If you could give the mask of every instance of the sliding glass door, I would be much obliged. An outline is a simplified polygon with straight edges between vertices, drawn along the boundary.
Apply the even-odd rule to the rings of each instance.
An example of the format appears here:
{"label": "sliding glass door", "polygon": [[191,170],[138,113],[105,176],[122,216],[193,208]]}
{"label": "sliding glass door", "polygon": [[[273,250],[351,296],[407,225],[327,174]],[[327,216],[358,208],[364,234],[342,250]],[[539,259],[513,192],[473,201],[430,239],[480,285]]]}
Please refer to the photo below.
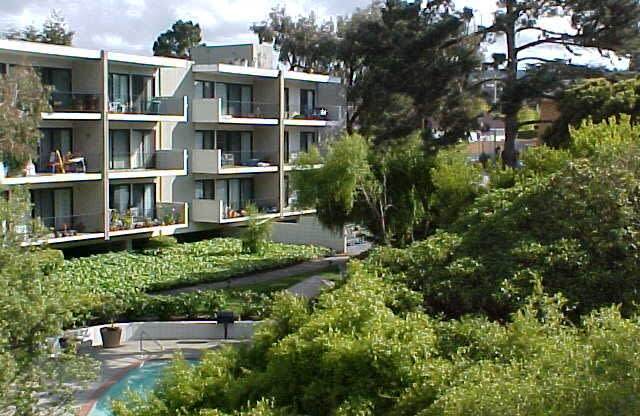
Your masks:
{"label": "sliding glass door", "polygon": [[315,90],[301,89],[300,92],[300,113],[306,116],[311,116],[314,112],[315,106],[316,108],[315,101]]}
{"label": "sliding glass door", "polygon": [[65,110],[70,108],[72,103],[72,95],[71,97],[72,88],[71,69],[55,68],[39,68],[38,70],[43,84],[51,88],[51,103],[55,110]]}
{"label": "sliding glass door", "polygon": [[132,94],[133,102],[132,101],[133,112],[143,114],[151,111],[151,103],[154,96],[154,84],[153,77],[140,75],[131,75]]}
{"label": "sliding glass door", "polygon": [[[223,101],[226,100],[226,107],[223,103],[223,110],[226,114],[238,117],[251,115],[253,111],[253,91],[251,85],[231,84],[223,84],[226,90],[225,93],[222,97]],[[215,90],[218,90],[217,85]]]}
{"label": "sliding glass door", "polygon": [[40,189],[31,191],[33,206],[33,214],[34,218],[40,218],[44,226],[48,228],[53,228],[56,230],[73,229],[73,192],[71,188],[61,188],[59,189]]}
{"label": "sliding glass door", "polygon": [[112,111],[123,112],[127,111],[130,101],[130,92],[129,75],[125,74],[109,73],[109,100],[112,107]]}
{"label": "sliding glass door", "polygon": [[236,179],[220,180],[216,181],[216,186],[215,193],[218,199],[222,200],[225,207],[234,210],[238,210],[245,209],[254,199],[254,188],[253,179],[249,178],[243,179]]}
{"label": "sliding glass door", "polygon": [[154,133],[152,130],[133,130],[131,133],[131,165],[133,169],[150,169],[154,168],[154,150],[155,146]]}
{"label": "sliding glass door", "polygon": [[110,165],[110,169],[131,169],[131,157],[130,148],[131,150],[130,134],[130,130],[110,130],[110,160],[109,158]]}
{"label": "sliding glass door", "polygon": [[58,153],[62,158],[67,154],[73,152],[72,135],[72,130],[65,128],[45,128],[40,130],[42,134],[39,143],[38,157],[36,170],[43,173],[52,171],[51,164],[58,162]]}
{"label": "sliding glass door", "polygon": [[132,184],[112,185],[110,188],[110,209],[114,210],[123,215],[130,212],[135,221],[141,221],[147,218],[153,219],[155,216],[155,184],[151,183],[143,183],[141,184]]}
{"label": "sliding glass door", "polygon": [[217,131],[216,145],[227,158],[223,157],[223,160],[231,160],[230,157],[232,157],[233,164],[247,161],[253,158],[253,139],[252,132],[248,131]]}

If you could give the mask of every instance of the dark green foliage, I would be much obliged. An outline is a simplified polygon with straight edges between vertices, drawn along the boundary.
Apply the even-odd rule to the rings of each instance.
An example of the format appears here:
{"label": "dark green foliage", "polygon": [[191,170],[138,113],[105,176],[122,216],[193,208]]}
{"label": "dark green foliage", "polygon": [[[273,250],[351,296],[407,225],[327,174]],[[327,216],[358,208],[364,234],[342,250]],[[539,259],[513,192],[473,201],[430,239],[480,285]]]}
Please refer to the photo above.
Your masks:
{"label": "dark green foliage", "polygon": [[358,121],[363,134],[372,135],[377,143],[404,137],[418,130],[434,128],[443,132],[437,143],[454,143],[465,136],[480,112],[473,99],[475,92],[474,88],[468,81],[468,75],[478,66],[477,43],[472,37],[460,42],[466,28],[465,16],[453,11],[449,1],[415,2],[389,0],[378,12],[379,18],[355,21],[353,25],[363,25],[359,29],[347,33],[355,38],[346,40],[358,45],[356,50],[365,68],[350,86],[349,95],[358,105]]}
{"label": "dark green foliage", "polygon": [[626,114],[631,116],[633,122],[637,121],[640,111],[640,80],[636,78],[616,81],[603,78],[597,78],[584,81],[564,91],[558,102],[558,107],[561,112],[559,119],[555,121],[543,139],[548,144],[555,147],[566,147],[570,145],[570,134],[569,129],[579,127],[582,122],[589,119],[597,123],[607,120],[611,117]]}
{"label": "dark green foliage", "polygon": [[512,415],[547,414],[556,415],[609,414],[634,415],[640,408],[639,391],[640,371],[636,356],[640,351],[640,325],[637,318],[623,319],[615,308],[607,308],[592,314],[577,325],[567,322],[563,297],[545,295],[538,281],[531,295],[505,325],[479,317],[466,317],[460,320],[444,321],[432,318],[410,306],[402,309],[393,309],[403,294],[402,284],[381,279],[378,271],[352,262],[347,283],[336,291],[322,295],[317,305],[311,310],[298,298],[281,294],[274,304],[272,318],[259,329],[252,344],[241,349],[228,348],[208,353],[198,365],[192,366],[180,359],[175,361],[153,395],[145,397],[134,397],[131,402],[115,404],[117,416],[167,416],[177,414],[192,414],[216,416],[285,415],[385,415],[404,416],[427,415]]}
{"label": "dark green foliage", "polygon": [[190,48],[197,46],[202,40],[202,32],[199,24],[195,24],[191,21],[187,21],[177,20],[169,30],[159,35],[153,46],[153,51],[155,56],[160,56],[176,58],[188,58],[190,53]]}
{"label": "dark green foliage", "polygon": [[407,250],[383,250],[371,260],[405,273],[410,286],[424,294],[426,310],[455,317],[468,313],[482,312],[492,318],[503,319],[519,307],[531,291],[532,280],[541,277],[548,291],[564,293],[577,316],[606,305],[621,303],[624,314],[632,313],[640,287],[638,262],[640,201],[639,186],[640,175],[639,150],[633,142],[638,133],[637,128],[629,126],[628,118],[619,124],[587,125],[574,133],[574,145],[571,150],[572,161],[568,153],[542,149],[533,152],[529,160],[535,161],[534,154],[561,156],[547,159],[548,164],[532,164],[532,169],[520,172],[516,185],[511,188],[494,190],[478,199],[463,217],[447,230],[416,244]]}

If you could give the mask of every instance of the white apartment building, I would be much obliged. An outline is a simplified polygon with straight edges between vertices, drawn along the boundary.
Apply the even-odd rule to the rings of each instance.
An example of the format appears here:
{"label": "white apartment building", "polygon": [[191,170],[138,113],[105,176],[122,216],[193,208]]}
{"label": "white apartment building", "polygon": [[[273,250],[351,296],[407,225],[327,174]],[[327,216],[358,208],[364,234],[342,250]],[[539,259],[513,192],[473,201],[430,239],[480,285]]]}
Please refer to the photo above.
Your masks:
{"label": "white apartment building", "polygon": [[342,126],[345,98],[339,79],[326,75],[292,72],[279,69],[272,48],[267,45],[200,46],[192,50],[192,61],[158,57],[143,56],[11,40],[0,40],[0,73],[7,73],[22,65],[34,67],[52,90],[52,113],[42,114],[42,134],[36,158],[24,167],[14,167],[0,176],[1,185],[28,185],[34,206],[32,216],[40,219],[50,231],[46,242],[65,246],[211,230],[240,225],[247,220],[245,208],[250,204],[256,205],[264,216],[290,222],[314,211],[294,209],[295,193],[289,186],[288,175],[298,154],[332,136]]}

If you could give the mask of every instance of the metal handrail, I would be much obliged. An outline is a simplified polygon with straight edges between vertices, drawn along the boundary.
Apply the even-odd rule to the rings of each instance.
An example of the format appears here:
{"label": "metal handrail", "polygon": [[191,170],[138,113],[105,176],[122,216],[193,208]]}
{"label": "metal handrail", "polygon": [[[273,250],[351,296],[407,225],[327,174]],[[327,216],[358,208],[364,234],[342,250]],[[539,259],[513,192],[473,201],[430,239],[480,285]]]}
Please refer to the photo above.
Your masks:
{"label": "metal handrail", "polygon": [[[145,352],[143,345],[144,337],[142,336],[146,334],[148,336],[150,335],[147,331],[142,330],[139,335],[140,335],[139,340],[139,353],[141,353]],[[164,351],[164,346],[158,341],[154,339],[147,339],[147,341],[150,341],[156,344],[160,349],[160,351]],[[152,352],[150,351],[145,351],[148,352]]]}

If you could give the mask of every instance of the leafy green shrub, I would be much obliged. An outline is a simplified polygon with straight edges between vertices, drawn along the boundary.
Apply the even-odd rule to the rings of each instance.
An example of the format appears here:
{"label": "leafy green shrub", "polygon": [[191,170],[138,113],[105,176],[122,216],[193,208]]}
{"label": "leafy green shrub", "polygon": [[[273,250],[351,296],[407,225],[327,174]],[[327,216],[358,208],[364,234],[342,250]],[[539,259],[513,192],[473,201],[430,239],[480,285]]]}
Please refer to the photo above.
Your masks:
{"label": "leafy green shrub", "polygon": [[64,255],[61,250],[51,249],[41,249],[38,251],[37,258],[40,269],[46,274],[51,274],[59,270],[63,267],[64,263]]}
{"label": "leafy green shrub", "polygon": [[144,243],[143,248],[146,250],[157,250],[169,248],[174,247],[178,244],[176,238],[172,236],[161,235],[154,237],[150,238]]}
{"label": "leafy green shrub", "polygon": [[453,148],[440,151],[436,157],[435,167],[431,169],[431,178],[434,187],[434,191],[431,196],[431,202],[435,217],[436,224],[441,227],[451,224],[475,199],[481,192],[482,173],[479,166],[468,161],[466,149],[460,148]]}
{"label": "leafy green shrub", "polygon": [[242,249],[244,253],[253,254],[262,254],[266,247],[267,242],[271,234],[271,220],[267,218],[261,218],[258,210],[255,205],[251,205],[246,208],[247,214],[249,217],[246,227],[242,232],[241,236],[242,242]]}
{"label": "leafy green shrub", "polygon": [[193,366],[180,359],[175,361],[155,392],[147,397],[116,405],[117,416],[191,414],[212,415],[297,414],[314,415],[529,415],[636,414],[640,409],[640,367],[637,357],[640,352],[640,322],[638,318],[624,319],[614,306],[594,312],[577,324],[568,322],[564,297],[545,295],[539,280],[534,280],[532,294],[506,323],[492,322],[481,316],[446,321],[432,318],[419,311],[399,316],[388,306],[397,286],[379,278],[374,270],[355,264],[350,269],[350,278],[342,288],[322,295],[312,310],[290,295],[278,295],[271,318],[258,329],[253,343],[243,348],[228,348],[207,353],[200,363]]}
{"label": "leafy green shrub", "polygon": [[[561,292],[568,298],[576,316],[613,303],[621,303],[623,313],[631,314],[640,290],[640,265],[637,252],[640,242],[640,159],[637,147],[618,145],[631,128],[627,120],[617,124],[588,125],[575,133],[575,156],[588,155],[592,157],[568,159],[566,151],[533,165],[530,169],[541,174],[521,175],[513,188],[496,189],[478,198],[465,215],[444,234],[438,234],[416,244],[403,253],[382,250],[373,256],[372,263],[389,267],[393,271],[401,269],[409,286],[423,293],[427,310],[455,317],[468,313],[486,313],[490,318],[505,319],[522,304],[531,290],[531,281],[539,276],[551,292]],[[532,152],[531,160],[538,160],[543,155],[554,154],[549,149]],[[548,171],[556,171],[550,175],[543,175]]]}

